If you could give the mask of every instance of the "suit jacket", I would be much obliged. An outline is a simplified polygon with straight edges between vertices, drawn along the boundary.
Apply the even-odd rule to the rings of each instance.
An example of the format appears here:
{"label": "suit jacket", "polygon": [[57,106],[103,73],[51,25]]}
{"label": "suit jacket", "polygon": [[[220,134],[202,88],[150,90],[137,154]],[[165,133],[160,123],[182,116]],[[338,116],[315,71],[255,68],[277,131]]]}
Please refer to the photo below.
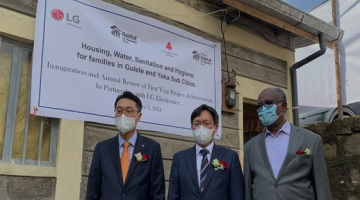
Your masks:
{"label": "suit jacket", "polygon": [[[325,160],[322,140],[320,136],[310,131],[293,126],[291,128],[289,143],[287,153],[281,167],[277,178],[274,177],[272,169],[269,160],[265,144],[264,133],[257,136],[245,144],[244,155],[244,170],[246,193],[246,200],[290,200],[330,200],[332,199]],[[295,153],[299,150],[303,151],[307,148],[310,149],[310,155]]]}
{"label": "suit jacket", "polygon": [[162,156],[159,143],[138,134],[134,150],[134,154],[140,152],[149,156],[149,161],[137,163],[135,157],[131,160],[125,184],[123,182],[120,163],[119,146],[118,136],[99,143],[96,146],[94,152],[88,179],[86,199],[89,200],[146,200],[165,200],[165,183]]}
{"label": "suit jacket", "polygon": [[[241,200],[245,200],[244,185],[244,180],[238,155],[235,151],[214,145],[208,170],[203,191],[201,192],[199,188],[198,178],[196,166],[196,153],[195,146],[189,149],[176,153],[173,158],[169,182],[168,200]],[[229,168],[225,170],[215,170],[211,162],[215,159],[223,160],[228,163]]]}

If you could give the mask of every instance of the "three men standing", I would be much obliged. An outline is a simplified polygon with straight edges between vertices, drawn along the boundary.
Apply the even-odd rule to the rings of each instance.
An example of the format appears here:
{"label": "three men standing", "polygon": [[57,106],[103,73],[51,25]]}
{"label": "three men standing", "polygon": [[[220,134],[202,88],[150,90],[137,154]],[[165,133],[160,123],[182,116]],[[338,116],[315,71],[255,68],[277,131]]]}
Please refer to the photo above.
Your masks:
{"label": "three men standing", "polygon": [[[287,200],[291,199],[332,200],[321,137],[310,131],[291,125],[285,118],[287,107],[286,94],[279,88],[267,88],[260,94],[255,108],[261,121],[266,127],[265,132],[250,140],[244,147],[244,178],[242,174],[240,161],[237,153],[224,147],[217,146],[214,142],[214,137],[219,127],[219,117],[215,109],[204,104],[195,109],[192,113],[190,118],[191,126],[196,144],[192,147],[175,154],[173,158],[169,182],[168,200],[220,200]],[[115,123],[120,132],[117,136],[96,145],[89,175],[86,199],[155,200],[165,200],[165,186],[163,162],[159,143],[138,134],[135,127],[141,118],[142,103],[138,97],[129,92],[125,92],[115,100]]]}

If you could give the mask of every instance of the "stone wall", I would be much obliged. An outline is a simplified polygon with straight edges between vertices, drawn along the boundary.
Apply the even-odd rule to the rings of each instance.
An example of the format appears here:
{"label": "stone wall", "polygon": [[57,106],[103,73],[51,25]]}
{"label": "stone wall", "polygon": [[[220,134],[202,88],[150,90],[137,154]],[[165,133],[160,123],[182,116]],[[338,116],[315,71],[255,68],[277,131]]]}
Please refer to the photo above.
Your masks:
{"label": "stone wall", "polygon": [[0,175],[0,200],[24,200],[22,199],[31,200],[55,200],[55,190],[56,178],[30,177],[10,176],[4,175]]}
{"label": "stone wall", "polygon": [[326,159],[332,194],[334,200],[360,200],[360,116],[355,117],[347,117],[335,120],[331,123],[321,123],[310,125],[306,128],[322,136],[325,150]]}

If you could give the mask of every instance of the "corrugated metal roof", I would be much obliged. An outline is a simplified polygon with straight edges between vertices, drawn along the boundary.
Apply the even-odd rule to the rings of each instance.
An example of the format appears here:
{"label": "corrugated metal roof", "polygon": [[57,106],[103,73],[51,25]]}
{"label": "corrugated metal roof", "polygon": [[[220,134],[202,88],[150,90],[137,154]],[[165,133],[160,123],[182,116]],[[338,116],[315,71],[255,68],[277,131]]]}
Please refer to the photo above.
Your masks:
{"label": "corrugated metal roof", "polygon": [[[257,9],[262,12],[277,18],[283,21],[293,25],[312,34],[317,35],[320,33],[324,33],[326,40],[331,42],[341,40],[343,36],[344,31],[325,22],[305,12],[299,10],[281,1],[277,0],[236,0]],[[299,48],[313,44],[315,43],[300,36],[295,33],[294,36],[295,48]],[[226,4],[223,3],[223,0],[206,0],[216,5],[224,7]],[[269,26],[273,28],[278,26],[268,23],[254,17],[253,18],[267,26]]]}

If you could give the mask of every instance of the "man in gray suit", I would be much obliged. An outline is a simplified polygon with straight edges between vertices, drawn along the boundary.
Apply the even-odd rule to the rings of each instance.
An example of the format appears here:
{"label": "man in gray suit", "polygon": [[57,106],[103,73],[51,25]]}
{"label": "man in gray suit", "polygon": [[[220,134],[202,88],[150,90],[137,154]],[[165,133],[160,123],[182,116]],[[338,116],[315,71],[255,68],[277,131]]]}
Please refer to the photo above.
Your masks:
{"label": "man in gray suit", "polygon": [[275,88],[268,88],[261,92],[255,107],[258,113],[259,118],[266,127],[265,132],[255,137],[245,144],[244,153],[244,165],[245,187],[246,200],[330,200],[332,199],[321,137],[313,132],[291,125],[285,118],[285,113],[287,110],[287,102],[285,93],[281,89]]}

